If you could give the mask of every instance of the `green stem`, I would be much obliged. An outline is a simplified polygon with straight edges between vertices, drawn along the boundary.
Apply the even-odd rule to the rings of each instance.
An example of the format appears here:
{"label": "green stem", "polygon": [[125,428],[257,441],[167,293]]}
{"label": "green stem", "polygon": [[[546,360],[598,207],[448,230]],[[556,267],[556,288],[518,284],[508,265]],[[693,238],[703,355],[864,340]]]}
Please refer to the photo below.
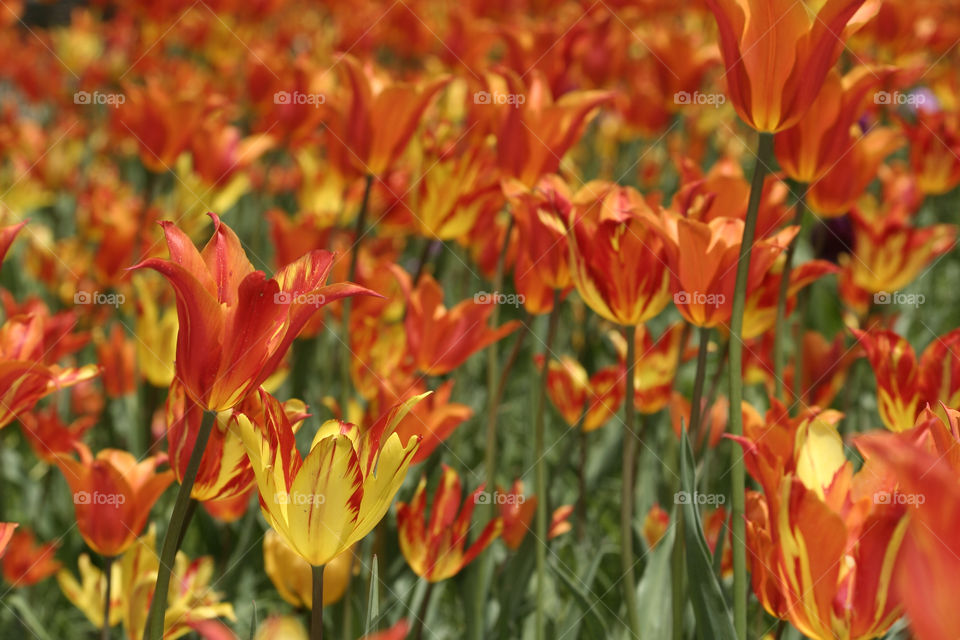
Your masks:
{"label": "green stem", "polygon": [[323,636],[323,579],[324,565],[312,566],[312,595],[311,618],[311,640],[322,640]]}
{"label": "green stem", "polygon": [[704,383],[707,364],[707,359],[710,331],[709,327],[699,327],[699,343],[694,385],[691,406],[690,423],[687,427],[687,431],[699,440],[700,434],[700,425],[702,413],[702,402]]}
{"label": "green stem", "polygon": [[[784,343],[784,338],[787,331],[786,323],[787,319],[786,309],[790,279],[795,251],[800,239],[798,233],[787,249],[779,287],[776,315],[773,350],[775,395],[782,403],[785,399],[786,391],[783,375],[785,362]],[[803,184],[796,206],[793,225],[802,225],[805,209],[805,201],[807,185]],[[801,350],[798,342],[797,351]]]}
{"label": "green stem", "polygon": [[586,470],[588,442],[588,437],[587,432],[583,429],[589,403],[584,403],[584,408],[579,421],[575,428],[579,433],[579,457],[577,470],[578,474],[578,497],[576,510],[577,514],[577,541],[584,542],[586,531],[586,511],[587,503]]}
{"label": "green stem", "polygon": [[555,337],[559,318],[560,304],[560,290],[554,290],[553,307],[549,315],[547,336],[544,348],[544,358],[540,377],[535,418],[535,492],[537,496],[536,519],[535,530],[538,543],[536,547],[536,571],[537,581],[535,627],[537,640],[544,640],[545,636],[546,553],[547,549],[548,525],[547,466],[545,460],[545,423],[546,395],[549,364],[552,354],[552,347]]}
{"label": "green stem", "polygon": [[625,420],[621,490],[621,558],[624,587],[624,596],[631,633],[634,638],[639,638],[641,629],[636,590],[636,580],[634,566],[633,539],[634,469],[640,435],[636,428],[636,411],[634,401],[635,389],[634,372],[636,356],[636,326],[628,326],[624,329],[627,345],[626,368]]}
{"label": "green stem", "polygon": [[171,575],[182,535],[189,523],[188,513],[192,515],[191,501],[192,490],[206,446],[216,418],[216,412],[205,411],[189,462],[182,479],[168,527],[164,537],[161,553],[157,579],[146,625],[145,640],[159,640],[163,637],[164,627],[164,619]]}
{"label": "green stem", "polygon": [[[764,180],[773,151],[773,134],[759,133],[757,160],[754,168],[748,207],[737,266],[736,280],[730,324],[729,371],[730,386],[729,401],[729,417],[730,433],[741,437],[743,430],[741,407],[742,399],[742,333],[749,266],[756,228],[757,216],[762,196]],[[732,479],[732,536],[734,579],[734,623],[737,636],[740,640],[746,640],[748,580],[746,562],[744,509],[745,503],[745,470],[740,450],[734,447],[732,451],[731,475]]]}
{"label": "green stem", "polygon": [[112,566],[115,558],[112,556],[104,556],[104,571],[106,584],[103,613],[103,622],[100,636],[101,640],[109,640],[110,636],[110,616],[111,602],[112,580]]}
{"label": "green stem", "polygon": [[[349,324],[352,304],[351,297],[343,298],[342,313],[342,339],[344,346],[341,374],[341,419],[346,419],[350,399],[351,377],[350,371],[351,359],[351,352],[349,342]],[[354,242],[350,258],[347,281],[352,282],[356,274],[357,265],[374,178],[373,174],[366,174],[365,185],[359,212],[355,221],[354,236]]]}
{"label": "green stem", "polygon": [[428,581],[426,590],[417,615],[414,627],[410,636],[415,640],[421,640],[423,636],[423,631],[425,627],[425,621],[430,600],[436,583]]}
{"label": "green stem", "polygon": [[[672,636],[673,640],[683,640],[684,636],[683,622],[686,603],[686,596],[685,539],[683,533],[683,510],[678,507],[675,511],[674,538],[674,545],[671,551],[671,582]],[[682,444],[678,449],[682,455]]]}

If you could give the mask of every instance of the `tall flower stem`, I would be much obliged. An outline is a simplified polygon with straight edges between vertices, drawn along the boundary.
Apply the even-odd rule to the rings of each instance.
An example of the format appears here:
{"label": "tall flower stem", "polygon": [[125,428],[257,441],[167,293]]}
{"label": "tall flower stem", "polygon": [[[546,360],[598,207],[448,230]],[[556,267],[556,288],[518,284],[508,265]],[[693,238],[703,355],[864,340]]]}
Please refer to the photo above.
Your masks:
{"label": "tall flower stem", "polygon": [[205,411],[189,462],[182,479],[168,527],[163,541],[155,589],[148,616],[145,636],[146,640],[160,640],[163,636],[165,614],[171,574],[183,534],[190,521],[193,511],[190,507],[192,490],[204,452],[216,418],[216,412]]}
{"label": "tall flower stem", "polygon": [[[760,133],[746,217],[738,260],[730,326],[729,369],[730,390],[729,395],[729,422],[731,435],[741,436],[743,431],[741,406],[742,400],[742,332],[748,274],[759,206],[761,201],[764,181],[773,152],[773,135],[768,133]],[[734,574],[734,623],[737,636],[740,640],[746,640],[748,580],[746,566],[744,506],[745,502],[745,470],[742,456],[735,448],[731,448],[732,454],[731,470],[732,484],[732,550]]]}
{"label": "tall flower stem", "polygon": [[423,631],[425,627],[425,621],[432,594],[436,583],[432,582],[428,582],[420,608],[416,618],[415,624],[410,636],[414,640],[421,640],[423,636]]}
{"label": "tall flower stem", "polygon": [[636,424],[636,411],[634,401],[635,389],[634,372],[636,357],[636,326],[627,326],[624,330],[627,344],[626,367],[625,423],[621,485],[621,560],[624,597],[632,638],[640,638],[640,621],[636,590],[636,579],[634,567],[633,538],[634,471],[640,434]]}
{"label": "tall flower stem", "polygon": [[110,617],[111,603],[112,581],[112,568],[115,558],[112,556],[105,556],[104,558],[105,592],[103,614],[103,622],[100,636],[101,640],[109,640],[110,636]]}
{"label": "tall flower stem", "polygon": [[311,619],[311,640],[322,640],[323,636],[323,579],[324,565],[312,566],[312,596]]}
{"label": "tall flower stem", "polygon": [[[776,392],[776,397],[783,402],[786,394],[786,386],[783,380],[783,376],[785,360],[784,347],[784,337],[787,332],[786,321],[786,306],[790,279],[795,251],[800,239],[799,234],[788,247],[782,272],[778,295],[773,351],[774,369],[774,381]],[[803,183],[796,207],[792,225],[802,225],[805,209],[805,202],[807,185]],[[795,368],[795,375],[798,373]]]}
{"label": "tall flower stem", "polygon": [[[351,354],[349,340],[349,324],[352,304],[351,297],[343,298],[342,311],[342,341],[344,345],[341,374],[341,417],[345,419],[347,414],[350,397],[350,377]],[[367,174],[360,209],[356,218],[354,230],[354,241],[349,264],[347,281],[352,282],[355,277],[360,249],[374,178],[373,174]]]}
{"label": "tall flower stem", "polygon": [[535,441],[534,445],[535,465],[535,492],[538,498],[536,509],[536,518],[535,529],[537,542],[536,551],[536,598],[535,627],[537,640],[545,640],[546,557],[548,532],[547,466],[545,459],[545,419],[547,383],[551,356],[559,318],[560,306],[560,290],[554,290],[553,306],[548,318],[548,330],[544,347],[544,358],[540,377],[535,417]]}
{"label": "tall flower stem", "polygon": [[700,327],[699,332],[699,343],[693,393],[691,401],[691,406],[690,423],[687,428],[688,432],[692,434],[692,437],[699,439],[700,431],[700,424],[702,412],[702,402],[705,376],[707,365],[707,356],[709,341],[710,329],[706,327]]}

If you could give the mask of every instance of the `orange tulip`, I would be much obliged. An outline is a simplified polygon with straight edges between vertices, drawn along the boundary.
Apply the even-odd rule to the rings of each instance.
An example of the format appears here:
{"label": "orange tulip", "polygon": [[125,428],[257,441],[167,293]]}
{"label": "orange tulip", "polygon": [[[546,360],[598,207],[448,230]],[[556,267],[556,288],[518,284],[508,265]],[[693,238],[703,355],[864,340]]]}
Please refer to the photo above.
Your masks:
{"label": "orange tulip", "polygon": [[107,339],[100,334],[96,334],[95,345],[97,360],[102,368],[102,379],[104,390],[109,397],[116,398],[132,393],[136,390],[137,380],[135,370],[136,346],[133,341],[127,338],[125,329],[117,322],[112,328]]}
{"label": "orange tulip", "polygon": [[669,514],[660,507],[659,503],[654,503],[645,517],[642,529],[643,535],[649,549],[653,549],[666,533],[668,529],[670,520]]}
{"label": "orange tulip", "polygon": [[177,307],[180,327],[177,341],[176,370],[177,376],[193,399],[207,410],[218,411],[234,407],[275,372],[291,343],[314,313],[324,305],[342,298],[357,295],[377,295],[367,289],[350,283],[325,285],[335,256],[327,251],[316,250],[285,266],[271,279],[252,268],[236,235],[214,214],[210,214],[214,222],[214,235],[202,252],[198,252],[187,236],[170,222],[161,222],[171,256],[169,260],[150,258],[132,268],[152,268],[166,277],[177,293]]}
{"label": "orange tulip", "polygon": [[754,592],[769,614],[789,620],[801,633],[815,640],[835,639],[866,640],[880,636],[901,616],[901,608],[891,592],[890,577],[908,521],[906,505],[881,498],[894,487],[868,464],[856,473],[844,456],[843,444],[836,425],[842,414],[813,408],[792,419],[777,401],[764,419],[757,416],[745,423],[743,438],[736,438],[743,446],[747,469],[763,488],[763,493],[747,492],[747,539]]}
{"label": "orange tulip", "polygon": [[96,552],[107,557],[117,556],[129,548],[143,529],[153,505],[173,480],[173,472],[169,470],[157,473],[156,468],[166,460],[160,457],[150,457],[138,462],[132,454],[118,449],[103,449],[94,458],[86,446],[78,443],[79,462],[71,455],[59,454],[56,461],[72,491],[78,528],[86,543]]}
{"label": "orange tulip", "polygon": [[893,575],[893,590],[905,609],[910,621],[910,631],[917,640],[949,640],[960,636],[960,613],[952,596],[960,586],[960,538],[956,535],[960,522],[960,486],[956,453],[958,444],[957,413],[951,410],[949,429],[936,417],[931,447],[920,440],[916,431],[896,434],[869,434],[856,438],[856,445],[870,461],[877,463],[894,474],[899,484],[897,492],[888,494],[891,498],[912,503],[910,519]]}
{"label": "orange tulip", "polygon": [[924,109],[918,109],[915,122],[902,120],[904,131],[910,142],[910,162],[919,186],[923,193],[933,195],[948,193],[960,183],[960,119],[956,112],[930,112]]}
{"label": "orange tulip", "polygon": [[[625,395],[624,373],[622,367],[615,365],[602,368],[590,377],[579,362],[568,356],[549,359],[547,378],[547,395],[568,426],[575,427],[583,419],[582,429],[586,432],[594,431],[606,424],[619,410]],[[533,359],[538,370],[542,370],[544,358],[543,354],[536,354]]]}
{"label": "orange tulip", "polygon": [[404,640],[408,635],[410,628],[409,622],[405,619],[401,619],[389,629],[364,636],[361,640]]}
{"label": "orange tulip", "polygon": [[0,560],[4,555],[15,530],[19,525],[18,523],[4,522],[0,522]]}
{"label": "orange tulip", "polygon": [[575,196],[567,233],[570,250],[570,268],[573,281],[584,302],[601,317],[624,326],[636,326],[661,312],[669,300],[669,285],[664,244],[641,214],[650,210],[636,190],[598,181],[589,183],[580,189]]}
{"label": "orange tulip", "polygon": [[[420,445],[411,464],[416,464],[425,460],[463,423],[473,417],[473,411],[469,406],[459,403],[450,402],[454,380],[447,380],[432,393],[412,407],[410,411],[396,426],[396,431],[403,442],[412,437],[421,437]],[[385,393],[381,395],[379,406],[389,407],[415,396],[421,395],[426,391],[421,385],[410,385],[405,393],[398,395]]]}
{"label": "orange tulip", "polygon": [[23,413],[19,417],[22,432],[31,448],[40,459],[50,463],[54,463],[58,454],[71,454],[80,442],[83,434],[96,424],[97,420],[96,416],[89,415],[78,418],[68,425],[64,424],[60,418],[57,406],[51,402],[47,407]]}
{"label": "orange tulip", "polygon": [[[736,271],[744,225],[742,220],[731,218],[715,218],[706,223],[684,217],[665,209],[657,217],[651,214],[647,216],[665,245],[665,260],[669,267],[674,302],[683,317],[697,327],[714,327],[728,323],[732,308]],[[800,229],[789,226],[771,237],[758,239],[753,248],[746,291],[755,293],[765,280],[779,257]],[[779,277],[776,286],[771,288],[775,294],[779,285]],[[772,308],[777,304],[774,294]]]}
{"label": "orange tulip", "polygon": [[37,545],[33,533],[26,528],[14,533],[9,529],[5,534],[9,537],[5,553],[2,558],[2,570],[4,579],[14,587],[30,586],[44,580],[57,572],[62,565],[53,558],[58,545],[54,542]]}
{"label": "orange tulip", "polygon": [[465,300],[448,310],[443,304],[443,292],[440,286],[429,274],[425,274],[414,289],[409,290],[409,282],[405,283],[408,305],[405,323],[409,351],[412,355],[418,370],[427,375],[442,375],[456,369],[473,354],[498,341],[521,326],[518,321],[508,322],[496,329],[486,326],[487,319],[493,313],[495,301],[475,296],[474,300]]}
{"label": "orange tulip", "polygon": [[[710,407],[701,419],[700,432],[696,437],[695,446],[702,447],[705,441],[709,448],[715,447],[721,440],[726,430],[729,413],[729,404],[726,397],[720,396]],[[684,429],[690,430],[691,406],[691,401],[678,392],[672,392],[669,406],[672,429],[677,438],[681,437]],[[691,435],[691,440],[695,436]]]}
{"label": "orange tulip", "polygon": [[823,87],[809,109],[796,125],[777,134],[775,138],[775,154],[782,170],[788,177],[802,183],[814,183],[844,157],[856,140],[849,134],[865,105],[868,95],[888,74],[861,65],[842,77],[836,70],[831,69],[826,77]]}
{"label": "orange tulip", "polygon": [[251,498],[255,492],[257,486],[251,485],[247,490],[227,498],[208,500],[202,502],[203,507],[212,517],[221,522],[226,523],[237,522],[247,511],[251,502]]}
{"label": "orange tulip", "polygon": [[338,60],[338,66],[343,72],[348,98],[332,106],[332,113],[327,124],[328,144],[335,164],[341,172],[382,177],[397,160],[406,148],[414,134],[425,111],[433,99],[450,81],[450,77],[443,77],[417,85],[394,83],[383,85],[373,80],[354,57],[344,53]]}
{"label": "orange tulip", "polygon": [[426,522],[426,476],[422,478],[410,503],[397,503],[397,516],[400,548],[408,564],[417,575],[430,582],[438,582],[452,577],[467,565],[501,533],[504,521],[498,517],[490,521],[471,545],[465,549],[472,516],[475,505],[487,496],[482,485],[469,495],[461,506],[461,480],[454,470],[444,464],[442,478],[434,497],[430,518]]}
{"label": "orange tulip", "polygon": [[843,49],[844,41],[876,13],[880,3],[873,0],[828,0],[816,4],[820,9],[815,15],[806,4],[783,0],[707,0],[707,4],[715,16],[719,31],[720,45],[726,70],[727,94],[741,118],[759,132],[779,132],[796,124],[809,108],[820,92],[828,73]]}
{"label": "orange tulip", "polygon": [[12,225],[0,227],[0,263],[2,263],[11,245],[19,232],[26,224],[26,222],[20,222],[20,223]]}
{"label": "orange tulip", "polygon": [[[530,525],[536,511],[537,501],[537,496],[525,496],[523,483],[519,480],[515,480],[509,492],[505,492],[500,487],[495,495],[500,517],[503,522],[501,537],[508,548],[515,550],[519,548],[530,529]],[[548,530],[548,541],[570,530],[571,526],[568,520],[573,511],[573,505],[564,505],[556,509],[552,515]]]}
{"label": "orange tulip", "polygon": [[0,428],[6,426],[19,414],[32,408],[38,400],[58,390],[96,377],[99,371],[96,365],[88,365],[78,368],[63,368],[51,361],[64,350],[63,344],[56,350],[58,340],[70,331],[58,335],[60,327],[54,318],[37,313],[9,318],[0,328],[0,390]]}

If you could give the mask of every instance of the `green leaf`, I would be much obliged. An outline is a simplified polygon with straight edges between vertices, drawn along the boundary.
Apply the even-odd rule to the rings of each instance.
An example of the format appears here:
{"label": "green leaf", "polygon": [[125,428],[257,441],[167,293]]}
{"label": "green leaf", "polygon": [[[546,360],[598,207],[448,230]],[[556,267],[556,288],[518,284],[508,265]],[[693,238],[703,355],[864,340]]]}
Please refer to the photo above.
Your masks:
{"label": "green leaf", "polygon": [[22,623],[40,640],[51,640],[50,636],[41,624],[33,610],[24,598],[19,594],[14,594],[9,596],[7,601],[18,614]]}
{"label": "green leaf", "polygon": [[685,430],[682,437],[683,443],[681,453],[681,491],[686,493],[687,499],[677,504],[683,513],[685,546],[687,554],[686,560],[689,581],[688,594],[693,607],[697,624],[697,636],[703,640],[736,640],[737,638],[732,619],[716,575],[713,570],[711,557],[705,540],[700,516],[695,497],[696,485],[694,474],[694,460],[691,446]]}
{"label": "green leaf", "polygon": [[378,559],[376,553],[372,557],[370,583],[367,607],[367,613],[365,625],[365,635],[369,635],[373,627],[373,623],[379,617],[379,601],[378,576]]}
{"label": "green leaf", "polygon": [[581,610],[580,614],[583,618],[583,622],[587,627],[587,638],[609,638],[610,634],[604,621],[598,610],[599,601],[586,591],[579,578],[571,576],[555,562],[550,562],[549,565],[553,571],[567,587],[573,595]]}
{"label": "green leaf", "polygon": [[670,638],[672,631],[672,619],[670,614],[672,601],[671,555],[674,544],[675,528],[671,526],[648,555],[648,562],[638,587],[638,598],[641,627],[641,638]]}

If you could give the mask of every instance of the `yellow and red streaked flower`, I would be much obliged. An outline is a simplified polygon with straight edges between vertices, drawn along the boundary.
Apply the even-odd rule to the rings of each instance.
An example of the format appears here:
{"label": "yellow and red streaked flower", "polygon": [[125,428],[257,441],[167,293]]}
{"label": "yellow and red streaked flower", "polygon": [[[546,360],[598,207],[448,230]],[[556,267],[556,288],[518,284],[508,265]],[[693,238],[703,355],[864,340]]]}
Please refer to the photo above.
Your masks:
{"label": "yellow and red streaked flower", "polygon": [[0,263],[2,263],[10,247],[20,230],[26,225],[26,221],[15,224],[1,227],[0,228]]}
{"label": "yellow and red streaked flower", "polygon": [[[729,404],[726,396],[720,396],[713,403],[707,412],[703,414],[700,430],[695,443],[696,447],[703,447],[704,440],[709,448],[715,447],[720,441],[725,433],[729,412]],[[684,429],[690,432],[691,401],[675,390],[671,395],[669,410],[672,428],[675,435],[680,438]]]}
{"label": "yellow and red streaked flower", "polygon": [[15,587],[29,586],[38,583],[56,573],[62,565],[53,558],[58,545],[54,542],[42,544],[37,544],[33,532],[25,528],[16,532],[10,537],[6,547],[6,551],[1,560],[3,577],[6,582]]}
{"label": "yellow and red streaked flower", "polygon": [[843,77],[834,69],[830,70],[817,97],[796,125],[777,134],[775,140],[776,157],[783,172],[792,179],[805,184],[814,183],[836,164],[850,149],[855,140],[849,132],[861,115],[869,93],[890,73],[859,65]]}
{"label": "yellow and red streaked flower", "polygon": [[935,338],[924,350],[919,359],[921,389],[924,400],[931,405],[952,408],[960,406],[960,329],[956,329],[944,335]]}
{"label": "yellow and red streaked flower", "polygon": [[426,476],[422,478],[410,503],[397,503],[397,517],[400,548],[411,569],[419,576],[429,582],[437,582],[453,577],[468,564],[500,534],[503,528],[503,519],[497,517],[488,522],[480,534],[468,548],[466,544],[474,508],[484,491],[484,485],[480,486],[461,503],[462,488],[460,478],[452,468],[443,464],[443,475],[434,497],[428,522],[427,519]]}
{"label": "yellow and red streaked flower", "polygon": [[[676,323],[669,326],[656,340],[644,325],[637,326],[635,345],[636,359],[634,370],[634,405],[639,412],[647,414],[657,413],[669,403],[677,367],[679,363],[685,335],[683,323]],[[625,373],[627,347],[626,342],[618,331],[607,334],[613,343],[622,367]]]}
{"label": "yellow and red streaked flower", "polygon": [[[212,557],[206,556],[191,561],[185,553],[178,551],[172,573],[177,579],[171,581],[164,624],[163,638],[175,639],[194,631],[207,640],[218,640],[231,637],[224,634],[224,626],[215,620],[220,617],[235,620],[232,604],[221,602],[222,594],[213,590],[215,583],[211,584],[214,574],[215,565]],[[155,586],[159,560],[156,548],[156,534],[152,525],[145,536],[139,537],[123,556],[121,561],[122,593],[126,601],[123,611],[123,623],[129,637],[135,640],[143,638],[146,621]]]}
{"label": "yellow and red streaked flower", "polygon": [[[547,393],[552,403],[569,427],[576,427],[583,417],[582,429],[586,432],[595,430],[606,424],[619,410],[625,396],[625,373],[620,365],[612,365],[601,369],[589,377],[582,365],[570,356],[562,356],[558,359],[551,358],[548,365],[547,382]],[[534,360],[536,367],[542,371],[544,356],[536,353]]]}
{"label": "yellow and red streaked flower", "polygon": [[518,293],[524,296],[524,306],[531,313],[538,314],[550,312],[553,306],[553,291],[566,290],[572,285],[569,267],[569,250],[566,240],[566,222],[569,218],[572,205],[572,193],[563,179],[555,175],[547,175],[542,178],[531,191],[518,180],[505,181],[502,188],[511,205],[510,210],[516,224],[518,249],[514,271],[515,282]]}
{"label": "yellow and red streaked flower", "polygon": [[528,72],[530,80],[527,84],[516,74],[508,71],[502,75],[488,74],[485,88],[476,94],[469,108],[471,119],[484,124],[477,128],[483,132],[492,131],[497,138],[497,165],[504,175],[518,180],[529,187],[535,185],[542,176],[557,172],[564,156],[579,139],[587,123],[600,105],[612,98],[614,93],[605,91],[570,91],[555,101],[540,71],[532,69]]}
{"label": "yellow and red streaked flower", "polygon": [[407,291],[408,305],[405,321],[408,348],[420,372],[429,375],[443,375],[457,368],[473,354],[498,341],[521,326],[518,321],[508,322],[496,329],[487,326],[487,320],[493,312],[495,301],[491,299],[481,300],[477,298],[462,301],[449,310],[443,305],[443,292],[439,284],[428,274],[424,274],[414,289]]}
{"label": "yellow and red streaked flower", "polygon": [[854,330],[855,335],[864,349],[876,376],[878,412],[886,427],[893,431],[905,431],[913,428],[917,417],[923,407],[922,402],[921,376],[917,359],[913,348],[904,338],[889,330],[879,330],[865,331]]}
{"label": "yellow and red streaked flower", "polygon": [[[61,569],[56,573],[56,578],[62,592],[71,603],[83,612],[92,625],[98,628],[103,628],[104,598],[106,587],[106,580],[103,571],[93,565],[88,554],[82,553],[78,558],[79,581],[68,569]],[[119,562],[111,563],[111,585],[109,627],[122,623],[124,612],[125,600],[122,590],[122,568]]]}
{"label": "yellow and red streaked flower", "polygon": [[721,536],[723,536],[720,575],[725,578],[733,574],[732,549],[732,538],[731,529],[727,524],[729,514],[722,505],[703,514],[703,527],[704,537],[711,555],[715,554],[716,546],[720,541]]}
{"label": "yellow and red streaked flower", "polygon": [[924,109],[917,109],[915,122],[901,120],[904,131],[910,142],[910,162],[918,184],[922,192],[929,195],[937,195],[949,192],[960,183],[960,119],[956,112],[930,112]]}
{"label": "yellow and red streaked flower", "polygon": [[846,152],[819,178],[811,184],[807,192],[806,202],[812,211],[824,218],[835,217],[845,214],[853,208],[876,176],[879,168],[887,157],[903,146],[903,138],[898,131],[887,127],[877,126],[861,135],[848,134],[854,139]]}
{"label": "yellow and red streaked flower", "polygon": [[238,128],[225,123],[220,118],[208,118],[201,124],[197,133],[190,142],[193,164],[192,168],[211,189],[225,186],[239,172],[244,171],[263,154],[271,149],[276,142],[266,134],[256,134],[244,137]]}
{"label": "yellow and red streaked flower", "polygon": [[86,365],[79,368],[65,368],[50,362],[54,354],[50,353],[47,342],[54,337],[48,330],[55,327],[50,317],[39,314],[29,314],[9,318],[0,328],[0,389],[4,390],[0,395],[0,428],[4,427],[21,413],[29,410],[42,398],[59,389],[65,388],[96,377],[99,372],[97,365]]}
{"label": "yellow and red streaked flower", "polygon": [[[237,420],[232,411],[223,411],[218,414],[198,469],[191,497],[200,501],[223,500],[242,494],[248,494],[255,481],[253,470],[250,465],[243,442],[235,431],[229,428],[230,420]],[[191,457],[203,418],[203,408],[192,400],[178,380],[174,380],[169,390],[165,407],[169,461],[176,480],[180,482]],[[295,432],[309,414],[303,402],[295,398],[281,404]],[[243,413],[253,420],[263,420],[264,409],[259,394],[250,394],[234,410]]]}
{"label": "yellow and red streaked flower", "polygon": [[118,398],[134,392],[137,386],[137,381],[135,373],[135,363],[136,347],[132,340],[128,339],[125,331],[120,323],[115,323],[109,333],[109,337],[104,337],[101,332],[96,332],[94,342],[98,362],[101,367],[101,378],[107,397]]}
{"label": "yellow and red streaked flower", "polygon": [[404,444],[394,430],[399,422],[422,396],[415,397],[394,407],[368,428],[336,420],[326,421],[317,431],[306,459],[297,451],[292,426],[280,403],[266,392],[260,391],[263,415],[248,416],[239,412],[233,426],[239,430],[255,473],[263,513],[267,521],[301,557],[314,566],[324,565],[366,535],[383,517],[402,482],[419,445],[419,438],[411,438]]}
{"label": "yellow and red streaked flower", "polygon": [[[843,335],[837,335],[831,343],[821,334],[815,331],[806,331],[803,337],[800,348],[803,354],[803,361],[801,387],[801,395],[799,399],[794,396],[795,362],[788,363],[783,374],[783,385],[789,405],[800,401],[803,406],[829,407],[846,382],[849,369],[858,356],[858,350],[849,348],[845,344]],[[770,375],[767,381],[771,394],[775,382],[772,377],[772,364],[768,363]]]}
{"label": "yellow and red streaked flower", "polygon": [[[955,535],[960,523],[960,483],[957,479],[957,461],[949,458],[939,443],[933,451],[910,432],[900,433],[873,433],[857,437],[855,444],[867,458],[894,474],[899,484],[897,494],[911,499],[910,520],[893,573],[893,590],[910,619],[911,632],[917,640],[947,640],[960,636],[960,614],[953,599],[949,597],[952,587],[960,587],[960,539]],[[952,431],[944,442],[955,454],[957,443],[956,423],[952,420]]]}
{"label": "yellow and red streaked flower", "polygon": [[[756,288],[748,291],[745,304],[742,337],[748,340],[761,336],[775,327],[779,290],[786,255],[779,257]],[[824,260],[811,260],[792,268],[787,288],[786,307],[787,316],[795,309],[798,292],[824,276],[840,272],[840,268],[832,263]]]}
{"label": "yellow and red streaked flower", "polygon": [[893,485],[869,463],[854,475],[852,464],[845,459],[842,440],[836,428],[840,413],[810,409],[797,418],[790,418],[781,404],[776,401],[765,419],[751,420],[745,427],[745,437],[735,439],[743,445],[748,472],[763,485],[763,494],[751,491],[747,495],[747,538],[754,591],[769,614],[789,620],[801,633],[816,640],[840,637],[852,640],[866,640],[882,635],[903,613],[891,590],[890,578],[908,522],[906,505],[876,498],[881,492],[893,489]]}
{"label": "yellow and red streaked flower", "polygon": [[[296,607],[313,608],[312,571],[311,566],[287,544],[279,534],[272,530],[267,530],[263,540],[264,570],[283,599]],[[354,552],[352,546],[338,555],[324,566],[324,577],[322,599],[324,605],[332,604],[340,600],[345,592],[352,572]]]}
{"label": "yellow and red streaked flower", "polygon": [[335,256],[327,251],[316,250],[285,266],[271,279],[252,268],[236,235],[214,214],[210,214],[214,222],[214,235],[200,253],[190,239],[170,222],[162,222],[170,255],[170,260],[149,258],[132,268],[152,268],[166,277],[176,291],[179,326],[176,361],[176,374],[191,396],[207,410],[218,411],[234,407],[259,386],[277,369],[292,342],[315,312],[328,303],[352,295],[377,295],[367,289],[350,283],[325,284]]}
{"label": "yellow and red streaked flower", "polygon": [[137,364],[140,374],[151,384],[157,387],[168,387],[175,377],[175,357],[179,324],[176,307],[172,306],[160,307],[157,303],[159,292],[152,290],[148,279],[137,273],[132,280],[137,295],[135,329],[137,353]]}
{"label": "yellow and red streaked flower", "polygon": [[[714,327],[728,323],[732,308],[736,271],[744,225],[743,220],[731,218],[715,218],[706,223],[684,217],[667,209],[662,209],[658,217],[651,214],[646,217],[664,242],[664,258],[667,264],[674,295],[674,302],[682,316],[693,325],[700,327]],[[752,292],[758,289],[798,231],[799,227],[788,227],[769,238],[760,238],[753,247],[746,291]]]}
{"label": "yellow and red streaked flower", "polygon": [[[537,496],[524,496],[524,484],[517,478],[511,487],[510,491],[505,492],[502,488],[498,488],[497,501],[499,515],[503,522],[501,534],[501,538],[509,549],[515,550],[519,548],[528,532],[535,513],[538,500]],[[573,511],[573,505],[564,505],[557,508],[552,515],[548,530],[548,541],[570,530],[571,526],[568,519]]]}
{"label": "yellow and red streaked flower", "polygon": [[297,617],[291,616],[271,615],[261,623],[252,639],[255,640],[310,640],[308,632],[301,621]]}
{"label": "yellow and red streaked flower", "polygon": [[[450,401],[454,380],[450,379],[443,383],[433,392],[414,405],[407,414],[396,426],[395,431],[400,437],[401,441],[407,441],[413,437],[421,438],[419,447],[413,458],[413,465],[422,462],[462,424],[473,416],[473,410],[467,405]],[[399,396],[395,393],[382,390],[379,400],[379,407],[390,407],[413,396],[423,395],[425,390],[421,384],[409,384],[406,391]]]}
{"label": "yellow and red streaked flower", "polygon": [[333,105],[327,126],[327,140],[334,163],[342,173],[382,177],[394,164],[406,148],[414,134],[424,113],[434,98],[452,80],[446,76],[418,84],[395,82],[383,84],[370,77],[358,60],[347,53],[338,58],[338,65],[342,71],[348,98]]}
{"label": "yellow and red streaked flower", "polygon": [[726,69],[727,93],[737,112],[748,125],[761,132],[778,132],[795,125],[809,108],[820,92],[829,71],[841,53],[846,38],[876,14],[880,3],[872,0],[833,0],[817,3],[819,11],[814,13],[804,4],[781,0],[770,2],[759,0],[706,0],[718,24],[721,51]]}
{"label": "yellow and red streaked flower", "polygon": [[15,530],[19,525],[18,523],[6,522],[0,522],[0,558],[2,558],[5,553],[9,543]]}
{"label": "yellow and red streaked flower", "polygon": [[853,252],[851,257],[841,256],[841,264],[848,273],[852,284],[871,293],[900,291],[908,286],[931,262],[951,249],[955,245],[957,228],[953,225],[941,224],[923,228],[914,228],[910,224],[883,216],[869,217],[855,208],[850,213],[854,233]]}
{"label": "yellow and red streaked flower", "polygon": [[130,452],[114,449],[103,449],[94,458],[86,446],[78,442],[79,461],[71,455],[59,454],[56,461],[73,493],[78,528],[88,546],[101,555],[111,557],[121,554],[133,543],[145,525],[153,505],[173,480],[173,471],[156,472],[157,467],[165,461],[165,457],[149,457],[139,462]]}
{"label": "yellow and red streaked flower", "polygon": [[410,625],[407,619],[400,619],[395,625],[388,629],[383,631],[377,632],[364,636],[361,640],[404,640],[408,635],[410,629]]}
{"label": "yellow and red streaked flower", "polygon": [[669,300],[669,284],[664,243],[642,215],[650,209],[637,190],[605,182],[594,181],[583,186],[575,195],[567,232],[570,251],[571,277],[581,297],[594,312],[607,320],[626,326],[636,326],[661,312]]}
{"label": "yellow and red streaked flower", "polygon": [[669,527],[670,516],[656,501],[648,511],[644,519],[642,530],[643,536],[649,549],[653,549],[666,533]]}
{"label": "yellow and red streaked flower", "polygon": [[83,416],[76,419],[68,425],[64,424],[59,415],[58,408],[54,403],[50,403],[47,407],[23,413],[19,417],[22,432],[31,448],[38,458],[49,463],[55,463],[57,454],[70,454],[75,451],[85,432],[91,428],[97,421],[97,417],[90,415]]}

